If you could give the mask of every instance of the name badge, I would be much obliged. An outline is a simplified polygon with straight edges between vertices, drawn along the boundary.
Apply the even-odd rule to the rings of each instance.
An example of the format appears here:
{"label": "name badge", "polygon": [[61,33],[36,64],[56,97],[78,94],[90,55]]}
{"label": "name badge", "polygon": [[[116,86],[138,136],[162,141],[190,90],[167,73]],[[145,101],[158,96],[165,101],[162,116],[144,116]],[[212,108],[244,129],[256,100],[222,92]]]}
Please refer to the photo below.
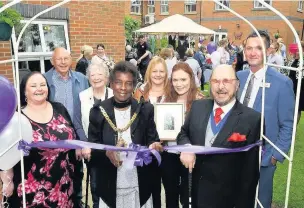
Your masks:
{"label": "name badge", "polygon": [[62,124],[58,125],[58,128],[61,129],[66,128],[65,124]]}
{"label": "name badge", "polygon": [[[271,83],[265,83],[265,88],[270,88]],[[260,87],[263,87],[263,83],[261,83]]]}

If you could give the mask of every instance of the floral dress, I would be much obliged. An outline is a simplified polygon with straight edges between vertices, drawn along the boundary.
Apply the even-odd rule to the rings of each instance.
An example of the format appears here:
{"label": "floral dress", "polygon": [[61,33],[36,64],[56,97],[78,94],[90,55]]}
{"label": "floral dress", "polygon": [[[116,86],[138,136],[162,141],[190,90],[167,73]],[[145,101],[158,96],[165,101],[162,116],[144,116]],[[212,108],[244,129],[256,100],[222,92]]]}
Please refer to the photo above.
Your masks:
{"label": "floral dress", "polygon": [[[74,158],[75,152],[71,150],[63,149],[48,149],[40,148],[31,150],[29,156],[24,157],[25,167],[25,183],[26,203],[26,207],[45,208],[53,208],[57,207],[66,208],[73,208],[73,203],[72,199],[73,189]],[[53,107],[53,118],[47,123],[38,123],[29,119],[33,129],[33,142],[44,141],[73,140],[77,138],[69,116],[65,108],[57,103],[52,105]],[[20,183],[17,189],[18,196],[21,201],[21,207],[22,205],[22,184]],[[62,111],[64,113],[58,113]]]}

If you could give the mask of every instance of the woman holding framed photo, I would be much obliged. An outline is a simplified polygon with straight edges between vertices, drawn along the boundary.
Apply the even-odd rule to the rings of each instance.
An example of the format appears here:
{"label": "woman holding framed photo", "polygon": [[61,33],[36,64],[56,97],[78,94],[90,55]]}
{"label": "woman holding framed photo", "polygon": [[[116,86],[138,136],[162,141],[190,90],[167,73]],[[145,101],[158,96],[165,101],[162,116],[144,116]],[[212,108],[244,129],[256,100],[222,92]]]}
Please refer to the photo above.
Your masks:
{"label": "woman holding framed photo", "polygon": [[[169,151],[171,152],[164,152],[162,156],[161,170],[162,172],[162,179],[165,191],[166,199],[166,207],[179,207],[179,198],[183,207],[189,207],[189,195],[188,170],[182,165],[180,161],[179,154],[176,152]],[[185,107],[185,115],[189,112],[192,104],[194,100],[203,99],[204,95],[197,89],[195,82],[195,78],[191,68],[187,63],[183,62],[179,62],[173,67],[171,79],[169,85],[170,87],[168,93],[165,94],[165,102],[172,103],[183,103]],[[169,146],[173,145],[177,145],[175,141],[169,141],[165,144]]]}

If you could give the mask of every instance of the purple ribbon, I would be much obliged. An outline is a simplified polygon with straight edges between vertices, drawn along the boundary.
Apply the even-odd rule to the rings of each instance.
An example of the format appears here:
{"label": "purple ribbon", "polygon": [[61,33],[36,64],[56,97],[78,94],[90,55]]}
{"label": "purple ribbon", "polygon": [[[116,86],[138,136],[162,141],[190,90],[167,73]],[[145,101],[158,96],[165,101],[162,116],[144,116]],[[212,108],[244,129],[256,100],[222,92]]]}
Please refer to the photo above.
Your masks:
{"label": "purple ribbon", "polygon": [[[136,152],[136,156],[135,160],[132,164],[136,166],[141,166],[150,164],[152,161],[152,155],[154,155],[158,162],[159,166],[161,162],[161,156],[156,150],[147,148],[147,147],[136,144],[130,144],[128,148],[123,147],[119,147],[110,145],[106,145],[75,140],[46,141],[44,142],[33,142],[29,144],[22,140],[19,143],[18,149],[24,151],[25,155],[28,155],[31,148],[51,148],[74,149],[90,148],[92,149],[116,151],[132,152]],[[235,148],[226,148],[208,147],[192,145],[182,145],[168,146],[164,147],[165,151],[171,150],[179,152],[184,152],[209,155],[210,154],[223,154],[240,152],[244,152],[249,150],[254,147],[262,145],[261,141],[243,147]]]}
{"label": "purple ribbon", "polygon": [[73,149],[77,149],[88,148],[102,150],[116,151],[135,152],[137,153],[135,160],[133,164],[136,166],[141,166],[150,164],[152,161],[152,155],[154,155],[157,160],[159,166],[161,163],[161,156],[156,150],[147,148],[148,147],[137,145],[139,144],[130,144],[128,148],[114,146],[110,145],[106,145],[75,140],[66,140],[54,141],[34,142],[30,143],[30,144],[23,140],[22,139],[19,143],[18,148],[19,150],[23,150],[25,155],[28,155],[31,148],[52,148]]}

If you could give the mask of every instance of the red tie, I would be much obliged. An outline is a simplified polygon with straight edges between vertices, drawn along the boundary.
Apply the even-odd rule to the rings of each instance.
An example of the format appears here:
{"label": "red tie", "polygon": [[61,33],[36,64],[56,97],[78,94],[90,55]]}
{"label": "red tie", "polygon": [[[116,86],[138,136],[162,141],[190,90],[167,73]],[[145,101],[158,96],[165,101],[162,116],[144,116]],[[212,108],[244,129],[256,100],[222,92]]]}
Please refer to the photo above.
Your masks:
{"label": "red tie", "polygon": [[214,120],[217,125],[221,120],[221,114],[223,114],[224,113],[222,109],[221,108],[217,108],[215,109],[215,113]]}

